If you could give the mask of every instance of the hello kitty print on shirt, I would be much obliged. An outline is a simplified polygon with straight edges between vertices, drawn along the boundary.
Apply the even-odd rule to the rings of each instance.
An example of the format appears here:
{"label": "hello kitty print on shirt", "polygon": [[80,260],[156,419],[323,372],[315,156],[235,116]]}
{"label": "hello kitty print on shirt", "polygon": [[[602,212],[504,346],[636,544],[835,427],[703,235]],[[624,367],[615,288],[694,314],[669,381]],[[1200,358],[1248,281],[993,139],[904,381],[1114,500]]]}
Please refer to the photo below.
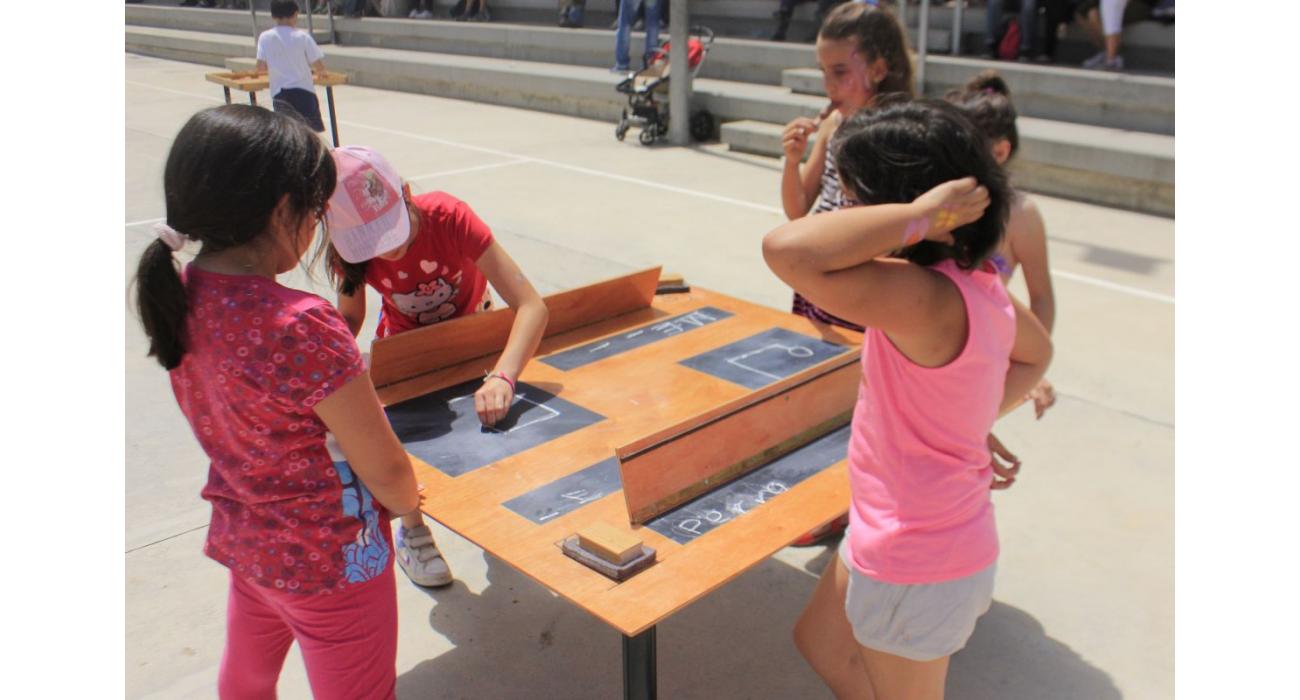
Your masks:
{"label": "hello kitty print on shirt", "polygon": [[431,192],[411,198],[413,223],[418,221],[417,232],[403,256],[397,260],[375,258],[367,262],[365,282],[382,296],[383,308],[376,334],[380,338],[450,320],[480,310],[488,299],[486,278],[476,263],[493,243],[492,233],[467,204],[443,192]]}
{"label": "hello kitty print on shirt", "polygon": [[392,297],[395,304],[400,311],[422,325],[429,325],[453,317],[457,308],[449,302],[457,293],[457,288],[440,277],[431,282],[418,284],[416,292],[408,294],[394,293]]}

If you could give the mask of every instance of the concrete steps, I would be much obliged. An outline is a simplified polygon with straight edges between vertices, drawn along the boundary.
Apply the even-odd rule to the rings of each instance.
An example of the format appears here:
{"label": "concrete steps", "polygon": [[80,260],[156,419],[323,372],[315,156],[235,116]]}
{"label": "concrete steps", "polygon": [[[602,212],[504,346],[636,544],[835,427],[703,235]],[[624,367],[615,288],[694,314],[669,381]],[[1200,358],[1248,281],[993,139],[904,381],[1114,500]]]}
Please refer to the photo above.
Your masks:
{"label": "concrete steps", "polygon": [[[1172,75],[1175,69],[1175,31],[1173,25],[1151,20],[1144,20],[1125,25],[1122,40],[1122,51],[1128,69]],[[1070,23],[1058,43],[1057,61],[1067,65],[1077,65],[1097,51],[1078,23]],[[986,38],[986,13],[984,7],[968,8],[962,13],[962,55],[978,55],[983,51]],[[939,6],[938,2],[932,2],[928,23],[931,32],[938,30],[946,32],[950,38],[955,24],[954,8]],[[906,17],[907,26],[914,29],[919,21],[919,7],[911,6]],[[950,44],[942,51],[950,52]]]}
{"label": "concrete steps", "polygon": [[[248,10],[241,11],[180,7],[173,2],[169,5],[126,5],[126,25],[245,36],[251,44],[254,40],[254,28],[252,18]],[[332,41],[327,17],[318,15],[313,17],[313,35],[318,44],[326,44]],[[259,4],[259,10],[256,16],[256,32],[259,33],[275,25],[270,13]],[[306,15],[301,15],[298,28],[307,30]]]}
{"label": "concrete steps", "polygon": [[[536,56],[549,41],[557,59],[587,52],[589,64],[598,61],[589,33],[602,40],[604,56],[608,57],[610,33],[591,30],[557,30],[501,24],[478,25],[369,19],[342,21],[363,25],[340,30],[368,36],[371,43],[395,42],[402,47],[344,45],[324,47],[329,67],[349,73],[356,85],[458,98],[610,121],[611,129],[627,102],[614,88],[621,76],[609,73],[603,61],[596,65],[575,65],[561,61],[521,60],[510,56]],[[1027,118],[1021,120],[1022,148],[1017,169],[1034,190],[1168,215],[1173,210],[1173,137]],[[826,102],[820,95],[796,93],[781,85],[702,77],[696,81],[696,108],[709,109],[723,124],[723,141],[734,149],[779,156],[779,126],[800,115],[815,115]],[[255,50],[248,36],[137,26],[126,27],[126,49],[135,53],[234,68],[249,68]],[[759,48],[806,51],[810,48],[743,40],[728,40],[737,72],[748,57],[756,60],[746,70],[774,71],[778,77],[785,68]],[[442,44],[429,36],[466,27],[455,48],[469,51],[472,37],[483,51],[497,56],[480,56],[429,50]],[[413,39],[408,30],[396,25],[416,25],[421,28]]]}
{"label": "concrete steps", "polygon": [[[1015,63],[994,64],[976,59],[935,56],[927,60],[926,95],[940,98],[949,90],[963,86],[971,77],[992,65],[1008,83],[1019,115],[1099,126],[1172,135],[1175,130],[1175,80],[1167,78]],[[782,85],[797,93],[825,96],[822,75],[819,69],[798,68],[783,70]]]}
{"label": "concrete steps", "polygon": [[[1174,210],[1174,139],[1166,136],[1022,117],[1018,121],[1021,148],[1011,165],[1014,180],[1037,192],[1163,215],[1172,215]],[[722,123],[721,140],[734,150],[775,157],[782,157],[781,140],[782,124],[769,121],[740,120]]]}
{"label": "concrete steps", "polygon": [[[1173,133],[1173,79],[930,55],[927,61],[927,89],[933,95],[959,85],[984,68],[995,67],[1007,77],[1022,113],[1033,116],[1162,133]],[[370,18],[364,20],[339,18],[335,22],[341,45],[400,49],[607,68],[612,62],[612,36],[608,30],[564,28],[492,22],[488,24]],[[718,38],[702,69],[699,77],[787,86],[797,91],[819,94],[821,89],[812,46],[745,39]],[[247,14],[241,12],[133,5],[127,7],[128,25],[251,36]],[[633,33],[633,54],[640,53],[644,35]]]}

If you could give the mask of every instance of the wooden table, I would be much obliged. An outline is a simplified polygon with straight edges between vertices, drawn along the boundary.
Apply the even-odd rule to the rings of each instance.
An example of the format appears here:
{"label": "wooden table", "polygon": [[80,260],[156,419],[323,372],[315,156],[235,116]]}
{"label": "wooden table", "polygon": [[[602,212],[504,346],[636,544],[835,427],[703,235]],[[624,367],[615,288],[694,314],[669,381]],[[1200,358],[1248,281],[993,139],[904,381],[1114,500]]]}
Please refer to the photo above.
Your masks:
{"label": "wooden table", "polygon": [[[473,469],[435,465],[418,456],[447,435],[414,449],[410,429],[422,409],[408,410],[435,392],[464,384],[461,393],[471,392],[495,363],[514,314],[506,309],[456,320],[376,342],[372,349],[372,377],[426,489],[425,513],[570,602],[622,633],[625,697],[655,697],[655,625],[764,560],[805,533],[843,513],[848,501],[847,466],[841,449],[829,464],[800,481],[749,500],[738,509],[702,506],[689,521],[676,512],[677,531],[656,520],[633,527],[620,481],[605,489],[582,484],[574,474],[607,470],[616,449],[755,394],[756,390],[680,364],[687,359],[776,328],[844,346],[833,364],[852,374],[837,410],[850,411],[860,373],[856,359],[862,336],[700,288],[684,293],[653,296],[657,268],[611,292],[610,283],[546,298],[551,315],[547,336],[519,379],[521,397],[552,395],[602,419]],[[562,554],[559,544],[568,536],[599,521],[629,530],[657,551],[657,563],[620,584]],[[639,333],[657,333],[653,342],[602,357]],[[561,497],[553,511],[520,505],[520,501],[544,501],[548,490]],[[495,350],[471,359],[476,341]],[[557,407],[528,419],[541,420],[566,409]],[[692,312],[702,312],[709,322],[691,323]],[[602,358],[576,366],[586,352]],[[749,435],[734,435],[743,444]]]}
{"label": "wooden table", "polygon": [[[215,72],[204,75],[206,80],[222,86],[226,104],[232,104],[231,88],[247,92],[250,104],[257,105],[256,92],[269,89],[269,76],[252,71],[241,71],[239,72]],[[348,80],[346,73],[327,71],[322,75],[313,75],[313,84],[325,87],[333,146],[338,147],[339,143],[333,86],[347,84]]]}

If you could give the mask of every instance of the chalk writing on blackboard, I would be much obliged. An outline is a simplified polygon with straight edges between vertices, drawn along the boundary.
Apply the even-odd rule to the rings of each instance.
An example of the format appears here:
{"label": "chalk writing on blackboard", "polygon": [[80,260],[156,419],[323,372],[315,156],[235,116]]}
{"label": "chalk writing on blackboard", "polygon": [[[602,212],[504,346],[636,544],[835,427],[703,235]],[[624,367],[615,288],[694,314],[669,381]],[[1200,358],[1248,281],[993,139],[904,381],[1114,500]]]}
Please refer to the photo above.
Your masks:
{"label": "chalk writing on blackboard", "polygon": [[681,544],[686,544],[696,538],[745,514],[777,497],[804,480],[845,458],[849,436],[849,426],[843,426],[772,462],[736,480],[647,522],[647,527]]}
{"label": "chalk writing on blackboard", "polygon": [[568,371],[625,352],[714,323],[732,316],[731,312],[713,307],[704,307],[699,309],[614,336],[540,358],[541,362],[561,370]]}
{"label": "chalk writing on blackboard", "polygon": [[518,382],[515,399],[506,416],[490,427],[482,425],[476,411],[473,398],[483,380],[472,380],[388,407],[386,411],[395,433],[408,452],[449,476],[459,476],[603,420],[602,416],[527,383]]}
{"label": "chalk writing on blackboard", "polygon": [[849,352],[850,348],[810,337],[781,328],[773,328],[760,333],[681,361],[682,365],[752,389],[757,389],[790,376],[833,357]]}
{"label": "chalk writing on blackboard", "polygon": [[617,491],[622,487],[617,459],[612,457],[544,485],[502,504],[514,512],[537,523],[543,523],[577,509]]}

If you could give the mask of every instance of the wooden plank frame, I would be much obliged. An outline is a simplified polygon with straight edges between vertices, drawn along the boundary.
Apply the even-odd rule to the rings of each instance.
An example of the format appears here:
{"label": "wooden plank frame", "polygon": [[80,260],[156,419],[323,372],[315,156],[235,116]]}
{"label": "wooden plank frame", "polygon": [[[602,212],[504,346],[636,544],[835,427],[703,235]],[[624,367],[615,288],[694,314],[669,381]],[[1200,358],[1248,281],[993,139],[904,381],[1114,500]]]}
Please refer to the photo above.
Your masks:
{"label": "wooden plank frame", "polygon": [[[238,71],[234,72],[216,72],[204,74],[206,81],[247,92],[256,92],[269,89],[269,77],[263,74],[259,74],[255,71]],[[347,74],[333,71],[328,71],[322,76],[313,75],[313,84],[328,87],[345,84],[349,81]]]}
{"label": "wooden plank frame", "polygon": [[[503,308],[493,311],[473,314],[374,341],[371,347],[371,380],[381,393],[384,388],[429,373],[503,351],[514,321],[515,309]],[[656,267],[544,297],[549,315],[544,337],[549,337],[651,306],[661,269]]]}
{"label": "wooden plank frame", "polygon": [[850,420],[861,375],[856,352],[848,352],[771,385],[615,450],[620,466],[623,491],[631,524],[640,525],[686,502],[738,478],[846,424]]}

